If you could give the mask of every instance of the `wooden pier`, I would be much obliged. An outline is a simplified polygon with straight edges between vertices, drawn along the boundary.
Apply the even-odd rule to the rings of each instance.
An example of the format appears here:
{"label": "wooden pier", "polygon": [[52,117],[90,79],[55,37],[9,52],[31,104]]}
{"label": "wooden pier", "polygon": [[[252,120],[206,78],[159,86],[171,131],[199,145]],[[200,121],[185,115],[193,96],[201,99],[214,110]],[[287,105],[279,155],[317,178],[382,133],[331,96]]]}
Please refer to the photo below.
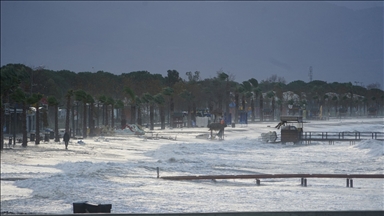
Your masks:
{"label": "wooden pier", "polygon": [[336,141],[348,141],[351,143],[353,143],[357,141],[373,139],[373,140],[377,140],[384,141],[384,132],[314,132],[308,131],[310,132],[302,132],[300,139],[300,141],[304,142],[309,143],[312,141],[327,141],[331,144],[335,142]]}
{"label": "wooden pier", "polygon": [[224,179],[262,179],[285,178],[347,178],[351,179],[356,178],[384,178],[384,174],[258,174],[254,175],[212,175],[178,176],[166,176],[158,177],[167,180],[199,180]]}
{"label": "wooden pier", "polygon": [[367,178],[371,179],[384,178],[384,174],[267,174],[245,175],[209,175],[175,176],[164,176],[160,177],[159,172],[159,168],[157,168],[157,177],[166,180],[206,180],[229,179],[255,179],[257,185],[261,185],[261,179],[289,178],[301,178],[301,186],[307,186],[307,178],[346,178],[346,187],[353,187],[353,179],[362,178],[366,179]]}

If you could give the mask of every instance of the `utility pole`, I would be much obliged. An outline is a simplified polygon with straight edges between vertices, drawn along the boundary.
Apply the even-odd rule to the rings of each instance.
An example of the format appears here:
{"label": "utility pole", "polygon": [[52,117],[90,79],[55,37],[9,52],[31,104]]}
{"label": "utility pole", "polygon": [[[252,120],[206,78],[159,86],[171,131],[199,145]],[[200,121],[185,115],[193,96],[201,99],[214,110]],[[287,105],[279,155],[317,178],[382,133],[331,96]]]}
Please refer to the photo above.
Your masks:
{"label": "utility pole", "polygon": [[309,81],[312,82],[313,74],[312,70],[312,66],[310,66],[309,69]]}
{"label": "utility pole", "polygon": [[31,77],[30,81],[31,79],[30,88],[30,96],[32,96],[32,92],[33,80],[33,68],[31,71]]}

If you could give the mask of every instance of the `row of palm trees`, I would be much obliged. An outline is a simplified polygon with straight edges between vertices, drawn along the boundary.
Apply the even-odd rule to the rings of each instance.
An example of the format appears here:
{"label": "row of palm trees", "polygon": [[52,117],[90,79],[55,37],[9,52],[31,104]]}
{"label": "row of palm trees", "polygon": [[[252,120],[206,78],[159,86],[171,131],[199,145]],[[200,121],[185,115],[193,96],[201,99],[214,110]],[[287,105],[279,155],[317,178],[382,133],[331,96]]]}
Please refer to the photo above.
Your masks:
{"label": "row of palm trees", "polygon": [[[29,106],[32,105],[35,107],[36,111],[36,122],[39,123],[40,121],[39,103],[43,96],[42,94],[38,94],[38,93],[30,95],[30,96],[25,93],[21,88],[16,88],[12,93],[10,96],[15,103],[14,105],[15,107],[17,102],[20,106],[21,104],[22,111],[21,115],[22,131],[23,131],[22,138],[22,146],[25,147],[27,146],[27,126],[26,122],[27,116],[27,109],[29,109]],[[40,134],[40,124],[36,124],[36,134]],[[55,103],[54,99],[50,98],[49,101],[50,101],[52,105],[58,105],[57,100]],[[39,144],[40,142],[40,136],[36,136],[35,143],[35,144]],[[15,115],[16,117],[16,112]]]}
{"label": "row of palm trees", "polygon": [[[246,104],[249,104],[252,111],[252,121],[255,121],[255,110],[256,100],[259,100],[260,113],[259,114],[260,120],[263,121],[263,107],[266,105],[272,109],[272,119],[277,104],[281,112],[284,103],[290,103],[302,107],[308,104],[309,100],[307,95],[300,93],[297,100],[289,99],[289,101],[284,101],[281,85],[276,85],[277,87],[265,93],[261,92],[256,79],[251,79],[228,89],[228,76],[224,73],[220,73],[218,77],[220,81],[224,81],[226,91],[229,101],[232,94],[236,105],[235,112],[236,112],[234,122],[238,121],[237,117],[239,110],[246,110]],[[126,118],[124,110],[126,105],[131,105],[131,119],[135,119],[136,108],[145,105],[149,105],[149,115],[150,129],[153,130],[154,126],[154,112],[156,107],[159,111],[161,124],[161,128],[165,129],[165,96],[169,97],[169,100],[173,98],[174,89],[166,86],[161,92],[153,96],[147,92],[140,97],[134,94],[133,90],[127,87],[123,89],[129,100],[124,102],[121,100],[115,100],[104,95],[98,97],[98,105],[102,103],[103,117],[103,125],[109,125],[108,117],[110,112],[110,125],[113,129],[115,122],[113,110],[116,109],[120,110],[122,121],[126,122]],[[95,103],[94,97],[82,90],[73,91],[69,90],[66,95],[67,103],[66,127],[65,128],[66,132],[69,132],[69,118],[71,107],[71,97],[75,96],[74,100],[82,104],[83,108],[82,121],[82,133],[85,138],[87,135],[87,128],[90,128],[89,134],[94,135],[94,123],[93,118]],[[312,103],[315,103],[315,107],[319,107],[322,104],[326,110],[331,106],[338,107],[339,103],[344,107],[348,107],[348,94],[344,94],[339,101],[337,96],[334,94],[330,100],[330,94],[325,93],[322,102],[317,94],[312,95]],[[190,114],[195,106],[192,101],[196,96],[190,91],[185,88],[178,95],[187,103],[187,113]],[[368,103],[367,99],[363,100],[363,97],[359,96],[351,105],[354,106],[362,104],[358,102],[363,102]],[[54,97],[50,97],[49,105],[53,105],[56,111],[58,103]],[[142,115],[140,107],[137,111],[138,114],[137,123],[142,126]],[[191,117],[189,114],[187,123],[190,123]],[[87,107],[89,107],[89,115],[87,115]],[[55,134],[57,134],[57,128],[55,127]],[[354,98],[352,92],[350,97]],[[229,103],[225,102],[227,108]],[[372,100],[376,99],[373,96]],[[55,126],[57,121],[55,119]],[[194,83],[188,83],[191,85]]]}
{"label": "row of palm trees", "polygon": [[[165,96],[171,96],[173,89],[169,88],[164,88],[162,92],[155,95],[152,95],[147,92],[140,96],[135,95],[132,89],[128,87],[123,89],[126,96],[125,101],[118,99],[116,100],[110,97],[103,95],[96,97],[94,97],[83,90],[69,90],[66,95],[66,109],[65,132],[70,133],[70,116],[72,113],[72,128],[75,128],[74,113],[75,115],[74,104],[82,106],[82,110],[81,113],[77,113],[77,121],[82,120],[82,135],[85,139],[89,133],[90,136],[94,136],[98,133],[95,130],[96,126],[95,123],[95,119],[99,120],[100,118],[99,109],[101,104],[102,120],[102,126],[108,126],[111,128],[115,128],[115,110],[118,110],[120,114],[121,126],[124,127],[127,122],[125,109],[128,104],[131,108],[131,123],[136,123],[133,119],[136,119],[136,114],[137,112],[137,124],[142,125],[142,107],[149,106],[149,113],[150,129],[154,130],[154,117],[155,107],[159,110],[161,122],[161,128],[165,129]],[[57,131],[57,119],[55,114],[55,131]],[[73,137],[77,133],[73,130]],[[53,108],[57,111],[57,107]]]}
{"label": "row of palm trees", "polygon": [[[70,125],[70,109],[74,116],[74,111],[71,105],[74,101],[82,105],[82,135],[86,138],[88,127],[90,135],[95,135],[95,127],[93,119],[95,100],[91,95],[82,90],[69,90],[66,95],[66,112],[65,131],[69,133]],[[283,103],[281,103],[282,100],[277,97],[275,91],[270,91],[266,93],[261,93],[259,88],[257,88],[258,84],[256,79],[250,79],[248,82],[246,81],[239,85],[235,86],[235,92],[229,92],[234,95],[236,107],[235,111],[239,111],[239,103],[244,110],[247,99],[254,114],[255,101],[259,96],[260,108],[262,112],[264,104],[263,99],[269,101],[273,110],[275,110],[275,103],[277,102],[281,109]],[[161,124],[161,129],[165,128],[164,96],[171,96],[174,91],[171,87],[164,88],[162,92],[154,96],[148,93],[143,94],[142,97],[135,96],[133,91],[128,86],[124,90],[129,98],[128,102],[133,110],[132,114],[136,113],[136,106],[145,105],[149,105],[149,113],[150,129],[153,130],[154,126],[154,114],[155,106],[159,109]],[[33,94],[29,96],[18,87],[12,95],[12,99],[16,102],[22,104],[23,111],[22,114],[23,146],[27,146],[26,117],[26,111],[29,104],[34,104],[36,111],[36,134],[40,133],[39,121],[40,121],[39,103],[43,96],[42,94]],[[108,113],[112,114],[110,119],[111,127],[114,128],[114,115],[113,110],[116,108],[121,110],[121,120],[126,122],[124,109],[127,101],[125,103],[121,100],[114,100],[113,98],[103,95],[98,97],[98,101],[97,105],[102,104],[103,116],[103,125],[109,125]],[[51,95],[48,99],[48,105],[55,110],[55,141],[59,141],[58,124],[58,109],[59,101]],[[180,97],[184,99],[188,103],[187,113],[191,113],[191,107],[190,103],[194,97],[190,91],[185,89],[180,93]],[[141,113],[141,109],[138,109],[138,124],[142,125]],[[327,93],[323,99],[330,105],[329,97]],[[36,136],[35,144],[39,144],[40,140],[40,136]],[[298,103],[305,104],[304,100],[299,100]],[[342,101],[346,101],[348,97],[344,96]],[[331,100],[336,101],[336,96],[333,96]],[[260,120],[262,121],[263,116],[260,112]],[[190,122],[191,117],[188,115],[188,122]],[[87,107],[89,107],[89,116],[87,113]],[[256,115],[252,115],[253,122]],[[241,95],[241,103],[238,101]],[[292,103],[292,98],[288,102]],[[317,96],[312,99],[318,99]],[[136,118],[133,115],[132,119]],[[236,117],[234,122],[237,122]],[[87,115],[88,117],[88,124],[87,121]]]}
{"label": "row of palm trees", "polygon": [[[80,105],[81,110],[82,132],[83,136],[87,136],[87,128],[90,135],[96,135],[94,118],[99,120],[99,108],[101,104],[103,116],[102,124],[114,127],[115,121],[113,109],[119,110],[122,126],[125,122],[136,123],[142,126],[143,120],[143,109],[149,113],[150,130],[153,130],[154,124],[155,112],[159,113],[161,128],[165,129],[166,111],[168,112],[170,126],[173,127],[172,115],[176,111],[187,111],[188,127],[195,116],[197,108],[207,108],[211,111],[217,110],[221,113],[230,113],[229,105],[232,101],[235,105],[234,122],[238,122],[238,112],[250,109],[252,122],[256,120],[256,108],[260,109],[259,118],[263,122],[263,110],[270,109],[273,116],[276,110],[282,110],[283,106],[289,104],[302,107],[304,105],[315,107],[326,106],[335,110],[347,107],[351,108],[383,107],[383,91],[379,89],[368,89],[350,84],[328,83],[321,81],[315,81],[308,83],[297,81],[287,84],[283,80],[269,79],[259,82],[254,78],[238,83],[234,81],[234,77],[221,71],[217,72],[217,77],[201,80],[198,72],[186,72],[187,80],[182,80],[177,71],[169,69],[167,77],[152,75],[147,72],[133,72],[128,74],[116,75],[103,72],[91,73],[81,73],[77,74],[66,71],[60,72],[45,71],[45,79],[50,80],[46,84],[35,87],[36,91],[41,91],[48,95],[48,105],[55,110],[55,140],[58,141],[58,125],[57,114],[59,106],[64,102],[66,108],[65,131],[70,132],[70,119],[72,113],[72,129],[74,129],[74,105]],[[2,69],[1,102],[12,100],[23,106],[23,113],[31,104],[36,110],[36,122],[40,122],[39,105],[44,95],[39,93],[32,94],[32,85],[27,73],[20,73],[25,67],[18,65],[11,65],[9,70]],[[27,146],[26,137],[23,123],[23,146]],[[285,98],[286,92],[291,92],[297,97]],[[127,106],[131,109],[129,120],[125,115]],[[3,121],[4,107],[1,103],[2,125]],[[37,123],[36,128],[36,135],[41,131]],[[36,136],[35,144],[40,143],[40,137]],[[54,80],[71,80],[71,82],[59,82]],[[103,86],[94,84],[100,81]],[[50,84],[50,88],[43,87]],[[54,88],[54,85],[63,87]],[[84,90],[77,88],[83,86]],[[69,83],[74,83],[72,87]]]}

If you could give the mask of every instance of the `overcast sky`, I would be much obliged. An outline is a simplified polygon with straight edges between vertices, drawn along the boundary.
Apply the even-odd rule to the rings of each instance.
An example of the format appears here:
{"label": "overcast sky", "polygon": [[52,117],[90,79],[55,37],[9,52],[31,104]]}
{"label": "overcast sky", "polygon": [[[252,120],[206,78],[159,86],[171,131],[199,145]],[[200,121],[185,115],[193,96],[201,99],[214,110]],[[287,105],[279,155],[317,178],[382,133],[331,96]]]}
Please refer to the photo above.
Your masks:
{"label": "overcast sky", "polygon": [[20,63],[32,67],[43,66],[54,71],[64,69],[76,72],[95,72],[101,70],[117,74],[143,70],[166,75],[168,70],[177,70],[182,78],[186,78],[185,73],[189,71],[200,71],[202,78],[214,77],[219,70],[235,76],[235,80],[240,82],[253,78],[262,81],[275,74],[286,79],[287,83],[297,80],[309,81],[309,66],[313,67],[313,80],[321,80],[329,82],[360,82],[365,86],[372,83],[378,83],[383,87],[384,78],[383,61],[383,2],[339,2],[305,1],[301,2],[285,1],[280,2],[252,1],[241,2],[233,1],[220,2],[198,1],[189,2],[177,1],[164,2],[160,1],[149,2],[129,1],[105,2],[101,1],[50,1],[46,2],[30,1],[21,2],[1,1],[1,66],[11,63]]}

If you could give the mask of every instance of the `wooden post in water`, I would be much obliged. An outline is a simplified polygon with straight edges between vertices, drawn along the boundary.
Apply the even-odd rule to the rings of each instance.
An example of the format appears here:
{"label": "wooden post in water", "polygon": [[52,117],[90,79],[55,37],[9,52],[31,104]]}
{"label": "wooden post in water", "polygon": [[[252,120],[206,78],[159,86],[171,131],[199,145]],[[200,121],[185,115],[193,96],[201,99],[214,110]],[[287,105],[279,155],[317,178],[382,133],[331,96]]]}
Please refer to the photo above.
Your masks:
{"label": "wooden post in water", "polygon": [[159,167],[157,167],[157,178],[159,178]]}
{"label": "wooden post in water", "polygon": [[347,178],[346,181],[346,187],[349,187],[349,180],[351,179]]}

